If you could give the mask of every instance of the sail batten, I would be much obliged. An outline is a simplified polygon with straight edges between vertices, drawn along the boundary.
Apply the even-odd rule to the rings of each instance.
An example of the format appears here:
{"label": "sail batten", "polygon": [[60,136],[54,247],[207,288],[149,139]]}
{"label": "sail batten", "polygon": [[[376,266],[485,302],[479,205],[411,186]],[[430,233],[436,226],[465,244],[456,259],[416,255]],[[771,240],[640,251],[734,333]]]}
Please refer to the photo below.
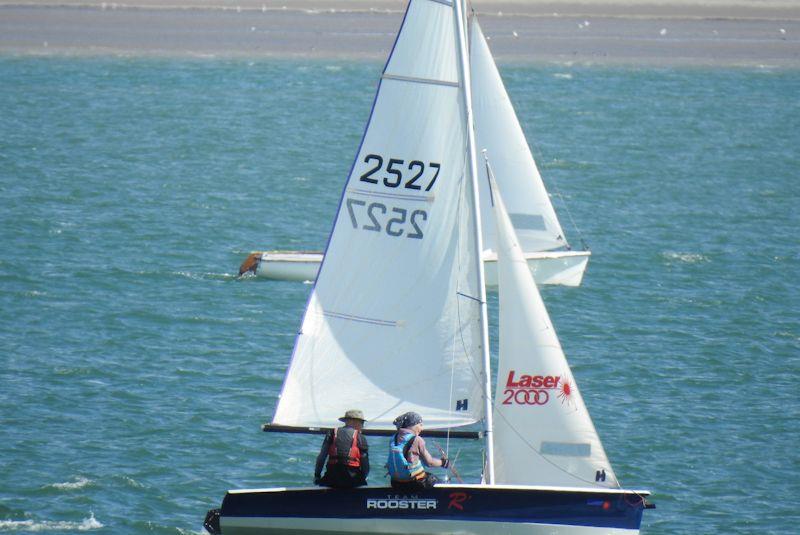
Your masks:
{"label": "sail batten", "polygon": [[426,203],[430,203],[436,198],[432,195],[427,196],[413,195],[379,192],[372,191],[356,188],[350,188],[347,192],[357,195],[371,197],[393,198]]}
{"label": "sail batten", "polygon": [[383,80],[390,80],[403,82],[427,84],[447,86],[456,88],[461,85],[457,82],[446,80],[441,80],[421,78],[388,74],[384,74],[382,77]]}

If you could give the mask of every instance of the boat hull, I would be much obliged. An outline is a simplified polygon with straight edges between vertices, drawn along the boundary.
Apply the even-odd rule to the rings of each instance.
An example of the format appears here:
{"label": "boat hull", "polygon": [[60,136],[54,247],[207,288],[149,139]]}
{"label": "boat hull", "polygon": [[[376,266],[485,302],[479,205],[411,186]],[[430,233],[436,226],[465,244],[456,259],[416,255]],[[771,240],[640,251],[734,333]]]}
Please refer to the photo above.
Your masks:
{"label": "boat hull", "polygon": [[[538,252],[525,254],[527,262],[537,284],[575,286],[580,285],[591,254],[590,251],[558,251],[556,252]],[[317,252],[289,251],[265,251],[251,254],[247,259],[258,258],[253,265],[257,276],[275,280],[300,281],[314,281],[324,254]],[[484,258],[486,284],[490,287],[497,287],[497,256],[493,253],[485,253]]]}
{"label": "boat hull", "polygon": [[559,490],[446,485],[412,494],[400,493],[390,488],[369,487],[349,490],[318,489],[269,489],[228,492],[219,514],[222,535],[250,535],[288,533],[296,535],[360,533],[401,534],[469,534],[548,535],[633,534],[638,533],[645,504],[643,497],[635,492]]}

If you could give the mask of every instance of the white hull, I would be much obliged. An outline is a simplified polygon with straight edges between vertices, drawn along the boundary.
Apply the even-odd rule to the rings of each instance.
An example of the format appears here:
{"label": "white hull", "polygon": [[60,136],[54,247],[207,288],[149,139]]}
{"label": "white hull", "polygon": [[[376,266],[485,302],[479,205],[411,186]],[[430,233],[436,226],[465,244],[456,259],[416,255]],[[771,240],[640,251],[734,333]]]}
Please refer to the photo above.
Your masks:
{"label": "white hull", "polygon": [[221,526],[223,535],[269,535],[286,534],[299,535],[346,534],[363,533],[407,535],[412,533],[416,535],[451,535],[455,534],[476,535],[636,535],[640,531],[614,528],[508,522],[435,520],[381,519],[270,518],[236,517],[222,519]]}
{"label": "white hull", "polygon": [[[524,255],[537,284],[576,286],[580,285],[589,260],[590,251],[558,251],[554,252],[531,252]],[[252,254],[258,256],[255,272],[257,276],[275,280],[300,281],[314,281],[324,254],[317,252],[289,251],[267,251]],[[483,256],[487,287],[497,287],[497,254],[486,252]]]}

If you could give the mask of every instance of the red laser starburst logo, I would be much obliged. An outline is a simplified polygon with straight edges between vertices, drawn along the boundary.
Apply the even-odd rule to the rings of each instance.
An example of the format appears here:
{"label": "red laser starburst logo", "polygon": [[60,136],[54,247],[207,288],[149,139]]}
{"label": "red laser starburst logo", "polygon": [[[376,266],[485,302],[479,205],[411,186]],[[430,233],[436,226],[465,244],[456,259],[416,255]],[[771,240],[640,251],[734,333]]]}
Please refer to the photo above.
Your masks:
{"label": "red laser starburst logo", "polygon": [[567,377],[569,376],[564,375],[563,378],[558,387],[558,392],[557,396],[561,401],[562,405],[571,405],[573,402],[572,396],[574,391],[574,387]]}

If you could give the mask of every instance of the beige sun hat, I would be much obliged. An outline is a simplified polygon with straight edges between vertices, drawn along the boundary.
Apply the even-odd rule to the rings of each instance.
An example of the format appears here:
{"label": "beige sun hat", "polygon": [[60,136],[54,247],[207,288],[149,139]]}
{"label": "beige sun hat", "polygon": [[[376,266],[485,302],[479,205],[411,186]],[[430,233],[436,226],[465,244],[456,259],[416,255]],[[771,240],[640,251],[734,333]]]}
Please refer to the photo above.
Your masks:
{"label": "beige sun hat", "polygon": [[363,412],[360,410],[347,410],[343,417],[338,418],[340,421],[344,422],[348,419],[358,419],[356,420],[366,421]]}

